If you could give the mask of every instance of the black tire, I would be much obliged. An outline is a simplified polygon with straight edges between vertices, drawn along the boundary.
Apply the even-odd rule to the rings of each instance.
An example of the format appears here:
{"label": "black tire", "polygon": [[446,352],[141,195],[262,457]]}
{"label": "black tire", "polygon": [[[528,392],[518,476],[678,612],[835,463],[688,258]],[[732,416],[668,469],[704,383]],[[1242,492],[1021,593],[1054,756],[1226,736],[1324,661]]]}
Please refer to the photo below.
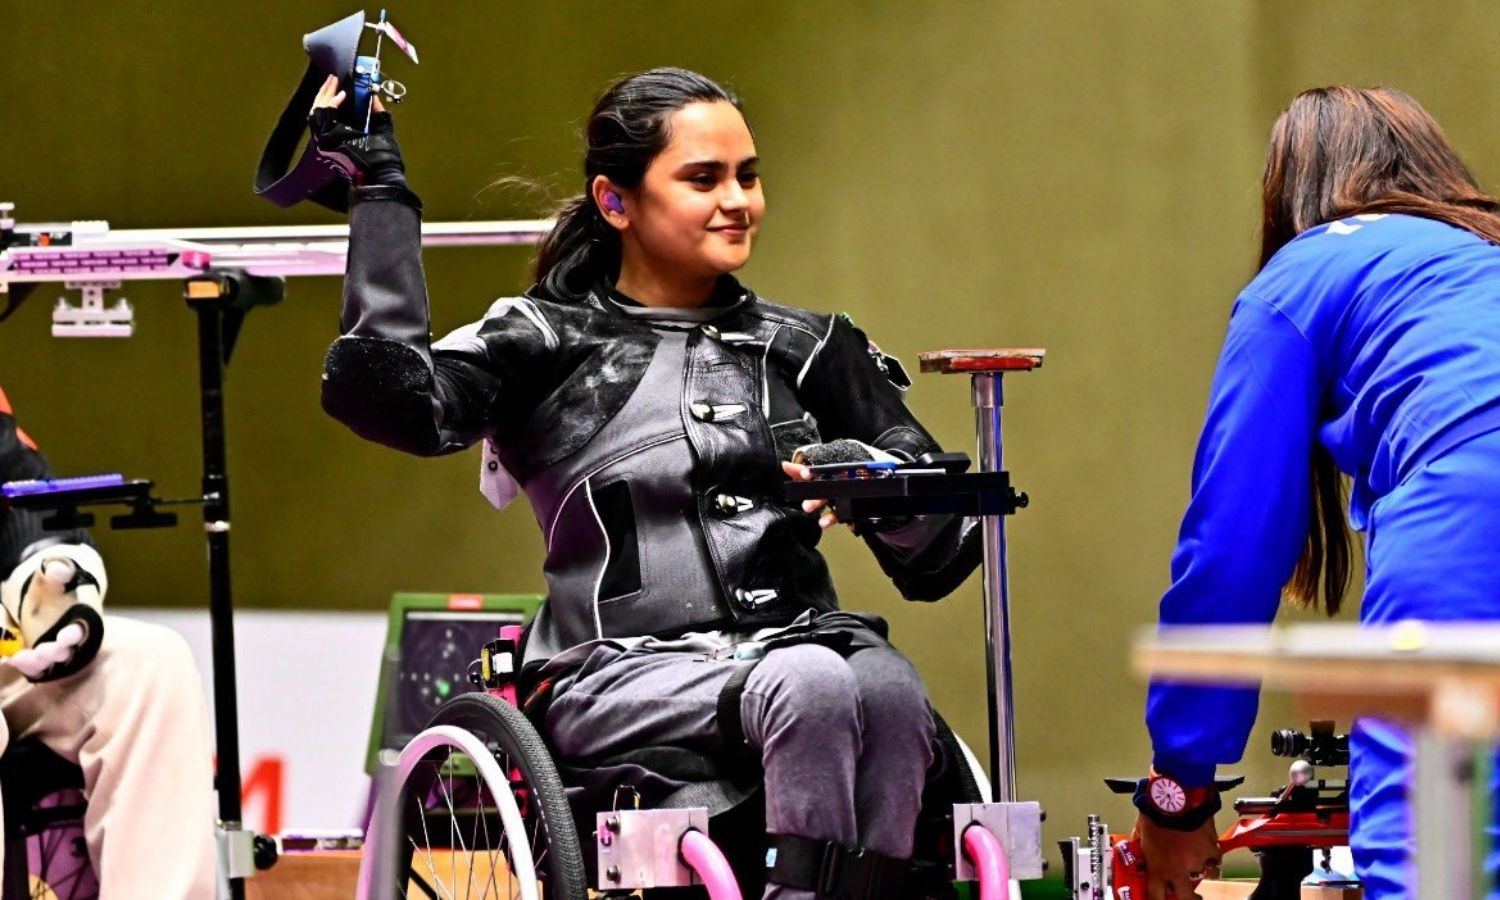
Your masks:
{"label": "black tire", "polygon": [[[564,790],[549,752],[539,733],[519,710],[499,698],[481,692],[463,693],[446,702],[433,715],[428,727],[444,725],[465,729],[484,743],[510,778],[513,793],[521,792],[523,817],[533,852],[542,897],[546,900],[587,900],[588,894],[578,836]],[[399,801],[403,810],[412,809],[412,793],[430,790],[433,767],[423,766],[413,770],[401,787]],[[408,840],[414,831],[410,818],[403,815],[403,841]]]}

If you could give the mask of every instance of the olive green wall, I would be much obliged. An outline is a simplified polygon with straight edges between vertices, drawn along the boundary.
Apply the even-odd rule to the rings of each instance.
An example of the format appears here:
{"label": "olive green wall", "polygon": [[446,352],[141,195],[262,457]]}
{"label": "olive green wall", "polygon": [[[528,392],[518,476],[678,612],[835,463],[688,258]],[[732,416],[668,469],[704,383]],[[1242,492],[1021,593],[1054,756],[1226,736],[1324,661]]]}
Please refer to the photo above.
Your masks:
{"label": "olive green wall", "polygon": [[[392,17],[423,51],[423,66],[390,65],[413,93],[397,117],[412,176],[432,220],[532,216],[535,199],[482,186],[501,175],[538,176],[562,193],[579,186],[577,130],[596,92],[616,74],[660,64],[690,65],[729,82],[745,96],[762,154],[771,215],[747,280],[767,296],[816,309],[849,311],[886,349],[913,363],[916,352],[952,345],[1046,345],[1052,354],[1041,372],[1008,379],[1008,461],[1034,505],[1011,523],[1021,793],[1046,803],[1056,835],[1074,831],[1092,808],[1125,825],[1126,805],[1099,790],[1098,776],[1139,771],[1147,760],[1139,686],[1125,659],[1131,633],[1152,620],[1162,590],[1212,366],[1232,296],[1253,270],[1259,161],[1271,117],[1298,88],[1336,80],[1401,85],[1428,103],[1482,176],[1500,169],[1496,95],[1500,7],[1489,4],[1226,2],[709,4],[701,2],[408,4]],[[0,154],[0,199],[17,201],[22,221],[102,217],[118,228],[334,221],[310,206],[282,212],[252,197],[248,186],[259,147],[302,67],[298,35],[348,12],[350,3],[7,4],[0,48],[6,69]],[[497,517],[476,493],[477,458],[417,461],[356,440],[317,409],[320,358],[336,327],[337,279],[302,279],[280,306],[253,313],[233,363],[228,391],[236,596],[241,607],[380,608],[394,590],[539,590],[540,542],[530,516],[519,507]],[[50,285],[0,329],[0,380],[61,473],[115,470],[155,478],[166,495],[193,493],[198,469],[194,323],[172,284],[141,284],[126,292],[138,308],[138,335],[130,341],[58,342],[47,335]],[[939,606],[903,606],[857,542],[838,532],[827,543],[845,603],[886,613],[946,713],[982,752],[985,702],[978,579]],[[113,605],[203,606],[205,577],[201,532],[190,524],[173,531],[100,535],[113,568]],[[473,319],[493,297],[525,286],[526,252],[514,249],[432,251],[427,259],[436,331]],[[974,439],[965,383],[923,375],[909,402],[945,444],[968,449]],[[1276,778],[1256,739],[1247,770],[1259,784]],[[1278,700],[1262,728],[1290,722]]]}

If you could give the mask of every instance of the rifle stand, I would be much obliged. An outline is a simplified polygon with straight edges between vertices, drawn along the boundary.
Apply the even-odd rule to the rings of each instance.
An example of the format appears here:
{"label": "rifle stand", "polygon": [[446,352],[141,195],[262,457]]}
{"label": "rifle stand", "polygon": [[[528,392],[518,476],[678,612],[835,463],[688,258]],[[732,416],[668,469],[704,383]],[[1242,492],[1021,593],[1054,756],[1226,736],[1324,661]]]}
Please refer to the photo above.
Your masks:
{"label": "rifle stand", "polygon": [[[988,679],[990,777],[994,800],[1007,803],[1016,800],[1015,751],[1010,622],[1005,516],[983,516],[982,523],[984,539],[983,577]],[[920,356],[921,372],[970,375],[976,420],[980,472],[1003,472],[1002,381],[1005,372],[1028,372],[1040,367],[1046,352],[1041,349],[1012,350],[949,350],[924,353]],[[1024,507],[1028,499],[1020,493],[1016,506]]]}
{"label": "rifle stand", "polygon": [[225,372],[246,313],[255,306],[275,303],[284,296],[285,282],[282,278],[253,276],[233,270],[213,271],[187,279],[184,294],[187,304],[197,314],[203,471],[204,525],[208,546],[210,589],[209,606],[213,663],[217,760],[218,836],[221,890],[227,889],[228,900],[244,900],[244,878],[253,873],[253,834],[243,828],[242,818],[235,652],[229,557],[230,512],[223,397]]}
{"label": "rifle stand", "polygon": [[[989,768],[992,803],[955,805],[953,815],[955,830],[954,874],[958,880],[974,880],[982,870],[977,859],[971,859],[963,834],[974,825],[993,834],[1005,862],[1002,877],[1010,881],[1042,878],[1045,866],[1041,846],[1043,812],[1039,803],[1018,801],[1016,788],[1012,661],[1005,516],[1029,504],[1026,495],[1008,488],[1012,501],[1004,514],[982,516],[988,710]],[[1002,380],[1006,372],[1026,372],[1040,367],[1046,354],[1044,349],[993,349],[989,350],[949,350],[920,354],[920,371],[969,375],[976,422],[980,474],[995,477],[1003,475]]]}

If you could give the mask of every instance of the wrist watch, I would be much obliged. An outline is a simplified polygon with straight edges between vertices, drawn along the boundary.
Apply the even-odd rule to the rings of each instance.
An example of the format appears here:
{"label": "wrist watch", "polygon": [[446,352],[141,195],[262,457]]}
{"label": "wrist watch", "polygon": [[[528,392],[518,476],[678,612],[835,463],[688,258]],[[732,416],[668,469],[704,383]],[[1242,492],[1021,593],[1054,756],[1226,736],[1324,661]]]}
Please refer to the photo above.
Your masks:
{"label": "wrist watch", "polygon": [[1139,781],[1132,801],[1141,813],[1162,826],[1176,830],[1193,831],[1199,828],[1222,808],[1219,793],[1214,785],[1188,788],[1169,775],[1157,772],[1153,769],[1148,777]]}

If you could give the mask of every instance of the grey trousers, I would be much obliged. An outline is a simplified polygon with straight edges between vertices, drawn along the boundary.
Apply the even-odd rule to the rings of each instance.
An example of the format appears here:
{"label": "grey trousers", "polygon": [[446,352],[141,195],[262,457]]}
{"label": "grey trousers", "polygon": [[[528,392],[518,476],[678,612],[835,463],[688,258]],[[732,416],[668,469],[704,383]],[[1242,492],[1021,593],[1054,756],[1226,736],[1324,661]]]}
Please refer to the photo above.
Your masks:
{"label": "grey trousers", "polygon": [[[910,858],[926,771],[933,759],[934,720],[922,682],[911,664],[895,649],[882,645],[859,650],[847,659],[825,646],[803,643],[770,651],[748,677],[740,705],[743,733],[763,757],[767,831],[863,847],[896,858]],[[553,702],[544,722],[550,741],[563,758],[598,757],[649,745],[717,746],[717,702],[724,683],[748,661],[707,659],[703,654],[668,652],[632,656],[604,648],[618,657],[597,668],[592,658],[583,675]],[[804,900],[813,894],[769,884],[766,900]]]}
{"label": "grey trousers", "polygon": [[0,751],[12,740],[38,738],[58,755],[82,767],[87,804],[83,822],[86,848],[99,880],[101,900],[211,900],[215,897],[217,860],[214,833],[213,760],[206,709],[196,665],[185,641],[167,627],[106,615],[103,644],[95,660],[75,675],[42,684],[30,684],[13,667],[0,668]]}

